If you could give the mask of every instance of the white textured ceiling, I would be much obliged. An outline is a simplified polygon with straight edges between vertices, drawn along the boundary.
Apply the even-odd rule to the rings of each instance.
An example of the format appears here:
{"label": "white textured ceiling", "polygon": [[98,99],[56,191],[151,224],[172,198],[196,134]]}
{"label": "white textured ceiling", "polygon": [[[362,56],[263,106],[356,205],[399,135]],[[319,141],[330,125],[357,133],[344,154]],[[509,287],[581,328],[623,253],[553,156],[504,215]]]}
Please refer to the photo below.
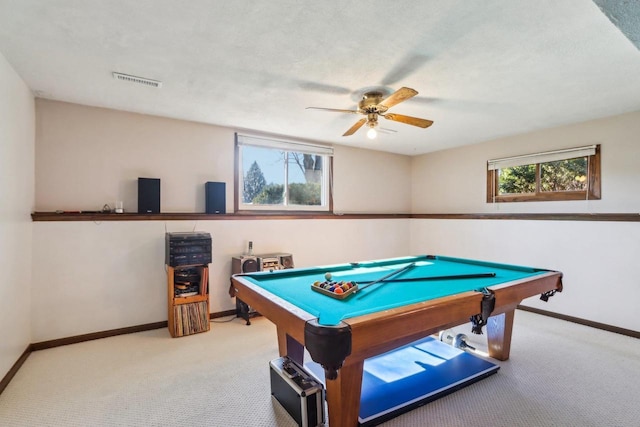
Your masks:
{"label": "white textured ceiling", "polygon": [[[640,51],[592,1],[579,0],[339,1],[272,0],[268,1],[160,0],[0,0],[0,51],[38,97],[226,126],[309,140],[369,148],[412,155],[474,143],[504,136],[633,111],[640,111]],[[384,120],[380,125],[398,132],[380,135],[375,141],[367,140],[364,128],[351,137],[341,136],[360,116],[309,110],[307,106],[353,109],[366,89],[380,88],[389,93],[403,86],[417,89],[419,95],[392,108],[392,112],[434,120],[434,126],[424,129]],[[112,71],[161,80],[164,86],[159,89],[114,80]]]}

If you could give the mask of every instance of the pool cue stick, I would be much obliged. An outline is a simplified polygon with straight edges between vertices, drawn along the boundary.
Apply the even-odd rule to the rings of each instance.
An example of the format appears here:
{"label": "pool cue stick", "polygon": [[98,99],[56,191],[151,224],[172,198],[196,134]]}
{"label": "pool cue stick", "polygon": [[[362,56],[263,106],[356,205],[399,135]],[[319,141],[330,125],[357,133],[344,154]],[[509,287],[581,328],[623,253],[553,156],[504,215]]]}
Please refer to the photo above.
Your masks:
{"label": "pool cue stick", "polygon": [[372,285],[379,283],[387,283],[389,282],[384,282],[386,278],[387,279],[391,277],[401,273],[415,266],[415,262],[413,262],[402,268],[392,272],[379,279],[370,282],[361,287],[359,286],[358,292]]}
{"label": "pool cue stick", "polygon": [[[464,274],[460,275],[438,276],[434,276],[411,278],[405,278],[382,280],[387,283],[392,282],[402,282],[425,281],[446,280],[469,279],[495,277],[497,273],[479,273],[475,274]],[[363,281],[364,282],[357,282],[365,284],[364,288],[373,282]]]}

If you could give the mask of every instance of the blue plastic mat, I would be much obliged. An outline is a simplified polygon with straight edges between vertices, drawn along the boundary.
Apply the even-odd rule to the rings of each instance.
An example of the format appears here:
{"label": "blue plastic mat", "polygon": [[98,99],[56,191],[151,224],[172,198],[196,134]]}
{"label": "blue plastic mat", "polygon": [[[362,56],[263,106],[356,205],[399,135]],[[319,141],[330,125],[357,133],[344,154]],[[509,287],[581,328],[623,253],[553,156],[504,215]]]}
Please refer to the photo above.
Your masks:
{"label": "blue plastic mat", "polygon": [[[411,344],[366,360],[364,364],[359,420],[360,426],[370,426],[378,424],[458,390],[497,372],[499,366],[479,357],[451,346],[431,337],[427,337]],[[320,365],[312,361],[307,361],[304,367],[320,380],[324,382],[324,371]]]}

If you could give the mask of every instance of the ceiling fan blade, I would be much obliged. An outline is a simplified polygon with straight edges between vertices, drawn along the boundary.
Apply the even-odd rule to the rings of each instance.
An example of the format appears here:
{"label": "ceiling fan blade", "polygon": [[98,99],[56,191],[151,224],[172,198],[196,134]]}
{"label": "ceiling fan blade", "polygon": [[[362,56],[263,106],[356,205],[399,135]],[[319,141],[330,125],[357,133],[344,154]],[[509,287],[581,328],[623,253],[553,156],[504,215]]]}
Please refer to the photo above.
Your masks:
{"label": "ceiling fan blade", "polygon": [[407,124],[423,128],[427,128],[433,124],[433,121],[425,119],[417,118],[409,116],[389,113],[382,116],[386,118],[386,119]]}
{"label": "ceiling fan blade", "polygon": [[348,113],[357,114],[360,112],[357,110],[335,109],[331,108],[311,107],[306,107],[306,109],[322,110],[323,111],[337,112]]}
{"label": "ceiling fan blade", "polygon": [[366,123],[367,120],[368,119],[364,118],[360,120],[348,130],[348,131],[343,134],[343,136],[349,136],[353,134],[361,127]]}
{"label": "ceiling fan blade", "polygon": [[412,97],[419,93],[413,89],[405,87],[402,87],[382,101],[379,105],[387,108],[387,109]]}

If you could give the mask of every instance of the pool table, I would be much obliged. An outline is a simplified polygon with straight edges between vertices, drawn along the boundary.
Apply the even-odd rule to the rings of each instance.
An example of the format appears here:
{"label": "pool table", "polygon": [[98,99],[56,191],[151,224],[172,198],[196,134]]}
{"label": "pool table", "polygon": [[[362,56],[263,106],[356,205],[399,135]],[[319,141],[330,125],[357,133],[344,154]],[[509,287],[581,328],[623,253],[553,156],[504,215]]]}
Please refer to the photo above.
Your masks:
{"label": "pool table", "polygon": [[[280,355],[289,357],[302,364],[305,347],[313,360],[324,367],[329,422],[331,426],[348,427],[357,426],[364,360],[389,351],[445,329],[470,322],[474,333],[486,331],[489,355],[499,360],[509,359],[514,310],[523,299],[539,294],[544,301],[562,288],[562,273],[549,270],[433,255],[416,256],[306,268],[258,272],[232,276],[232,290],[236,297],[247,303],[276,325]],[[324,282],[326,273],[331,273],[332,281],[350,281],[358,284],[359,290],[341,299],[311,289],[315,282]],[[366,284],[387,276],[384,281],[367,286]]]}

